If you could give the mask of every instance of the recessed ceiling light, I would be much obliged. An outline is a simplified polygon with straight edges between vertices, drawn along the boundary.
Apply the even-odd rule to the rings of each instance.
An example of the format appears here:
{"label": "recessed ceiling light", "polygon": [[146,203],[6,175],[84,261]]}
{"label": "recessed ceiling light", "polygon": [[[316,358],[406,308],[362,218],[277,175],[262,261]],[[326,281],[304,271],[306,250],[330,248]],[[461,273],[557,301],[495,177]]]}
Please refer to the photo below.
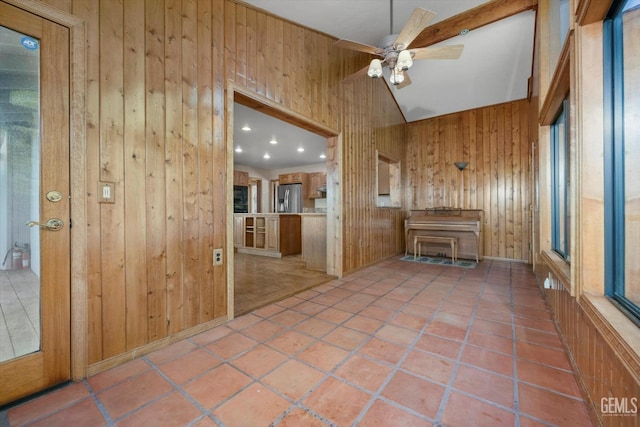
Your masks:
{"label": "recessed ceiling light", "polygon": [[270,157],[271,156],[267,153],[265,153],[263,157],[265,158],[263,159],[269,159]]}
{"label": "recessed ceiling light", "polygon": [[300,147],[296,150],[299,152],[304,152],[304,148],[302,147]]}
{"label": "recessed ceiling light", "polygon": [[235,152],[240,153],[243,151],[241,147],[239,146],[235,148]]}
{"label": "recessed ceiling light", "polygon": [[325,159],[326,157],[326,156],[324,153],[320,155],[320,158]]}
{"label": "recessed ceiling light", "polygon": [[270,142],[270,144],[274,144],[274,145],[278,143],[278,141],[274,138],[272,138]]}
{"label": "recessed ceiling light", "polygon": [[248,125],[244,125],[241,129],[246,132],[247,132],[251,131],[251,127]]}

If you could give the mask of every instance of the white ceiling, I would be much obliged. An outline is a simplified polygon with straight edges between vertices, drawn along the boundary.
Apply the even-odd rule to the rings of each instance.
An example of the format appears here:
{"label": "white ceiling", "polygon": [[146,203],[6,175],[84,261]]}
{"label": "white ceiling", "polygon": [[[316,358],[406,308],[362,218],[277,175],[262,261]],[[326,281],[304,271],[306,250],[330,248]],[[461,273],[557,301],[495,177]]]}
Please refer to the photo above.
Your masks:
{"label": "white ceiling", "polygon": [[[314,164],[325,163],[326,159],[320,157],[326,151],[326,139],[301,128],[292,125],[240,104],[234,103],[234,127],[233,131],[234,147],[234,164],[269,170]],[[242,126],[249,125],[251,131],[243,131]],[[275,139],[278,143],[273,145],[270,141]],[[269,159],[264,158],[265,153],[270,155]],[[305,150],[299,153],[299,147]],[[241,153],[237,152],[238,148],[242,149]]]}
{"label": "white ceiling", "polygon": [[[480,107],[521,99],[527,97],[527,83],[531,73],[534,41],[535,11],[527,11],[444,41],[437,45],[464,44],[464,50],[460,58],[453,60],[425,60],[415,61],[409,72],[412,81],[411,85],[399,90],[387,83],[406,120],[410,122]],[[291,21],[336,37],[376,46],[382,38],[390,34],[390,0],[244,0],[244,2]],[[438,14],[432,24],[485,3],[485,0],[393,0],[393,32],[398,34],[416,6],[433,11]],[[291,162],[296,159],[294,147],[289,147],[286,151]],[[284,123],[270,118],[276,129]],[[236,120],[243,120],[240,112],[236,112]]]}

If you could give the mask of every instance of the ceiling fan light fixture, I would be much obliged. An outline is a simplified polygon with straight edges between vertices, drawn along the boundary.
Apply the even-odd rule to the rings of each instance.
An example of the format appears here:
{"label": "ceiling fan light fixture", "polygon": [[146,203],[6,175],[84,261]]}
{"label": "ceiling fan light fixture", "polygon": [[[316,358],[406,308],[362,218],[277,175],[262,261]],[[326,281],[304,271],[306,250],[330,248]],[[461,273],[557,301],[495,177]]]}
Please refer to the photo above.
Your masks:
{"label": "ceiling fan light fixture", "polygon": [[413,61],[411,55],[411,53],[407,50],[403,50],[399,52],[397,60],[397,67],[401,69],[406,71],[407,70],[413,65]]}
{"label": "ceiling fan light fixture", "polygon": [[382,68],[381,61],[378,59],[373,59],[370,64],[367,75],[372,78],[378,78],[382,76]]}
{"label": "ceiling fan light fixture", "polygon": [[401,69],[397,67],[393,67],[391,71],[390,78],[390,82],[394,85],[398,85],[404,81],[404,74]]}

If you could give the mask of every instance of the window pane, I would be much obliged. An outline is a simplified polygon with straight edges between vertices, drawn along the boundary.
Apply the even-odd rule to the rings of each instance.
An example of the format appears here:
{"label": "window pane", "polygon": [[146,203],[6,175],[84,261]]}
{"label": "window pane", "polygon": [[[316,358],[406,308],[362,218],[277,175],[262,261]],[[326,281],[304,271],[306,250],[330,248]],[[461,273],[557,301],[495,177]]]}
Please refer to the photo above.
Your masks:
{"label": "window pane", "polygon": [[40,350],[41,346],[40,293],[40,247],[39,232],[24,225],[28,219],[40,217],[40,120],[40,54],[38,40],[0,25],[0,149],[0,357],[0,363]]}
{"label": "window pane", "polygon": [[624,111],[624,134],[625,226],[625,297],[640,306],[640,186],[636,183],[640,182],[640,169],[637,164],[640,159],[640,106],[640,46],[638,42],[640,38],[640,6],[638,1],[633,1],[628,4],[636,3],[634,8],[627,7],[622,19],[623,25],[623,59],[624,93],[623,107]]}
{"label": "window pane", "polygon": [[569,236],[568,229],[570,223],[569,218],[569,210],[568,197],[570,185],[569,176],[568,140],[567,125],[567,102],[564,101],[562,111],[552,126],[552,150],[553,162],[552,166],[553,170],[552,189],[553,194],[552,205],[552,248],[566,259],[569,257],[569,244],[568,240]]}

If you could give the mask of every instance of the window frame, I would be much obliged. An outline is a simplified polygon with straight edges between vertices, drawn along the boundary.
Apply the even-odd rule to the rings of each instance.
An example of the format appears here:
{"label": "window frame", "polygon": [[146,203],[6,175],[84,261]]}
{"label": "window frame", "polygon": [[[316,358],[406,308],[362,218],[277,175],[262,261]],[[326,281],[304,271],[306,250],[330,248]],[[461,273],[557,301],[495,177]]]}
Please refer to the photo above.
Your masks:
{"label": "window frame", "polygon": [[[555,252],[566,262],[570,262],[570,215],[569,211],[570,195],[570,152],[569,147],[570,143],[569,138],[569,103],[567,97],[563,101],[559,112],[550,127],[551,131],[551,196],[552,200],[551,207],[551,248]],[[561,192],[559,184],[562,179],[565,181],[564,190]],[[564,139],[564,143],[562,147],[559,147],[561,135]],[[564,149],[564,161],[560,155],[560,148]],[[559,130],[560,124],[563,124],[562,136]],[[561,223],[563,226],[564,233],[561,232]],[[562,203],[562,210],[559,208]]]}
{"label": "window frame", "polygon": [[627,0],[616,0],[613,4],[607,17],[603,23],[603,46],[604,64],[603,68],[604,86],[604,204],[605,226],[605,295],[611,300],[633,321],[640,325],[640,307],[625,297],[625,264],[626,258],[625,213],[625,202],[624,115],[624,85],[615,82],[624,82],[623,58],[622,17]]}

